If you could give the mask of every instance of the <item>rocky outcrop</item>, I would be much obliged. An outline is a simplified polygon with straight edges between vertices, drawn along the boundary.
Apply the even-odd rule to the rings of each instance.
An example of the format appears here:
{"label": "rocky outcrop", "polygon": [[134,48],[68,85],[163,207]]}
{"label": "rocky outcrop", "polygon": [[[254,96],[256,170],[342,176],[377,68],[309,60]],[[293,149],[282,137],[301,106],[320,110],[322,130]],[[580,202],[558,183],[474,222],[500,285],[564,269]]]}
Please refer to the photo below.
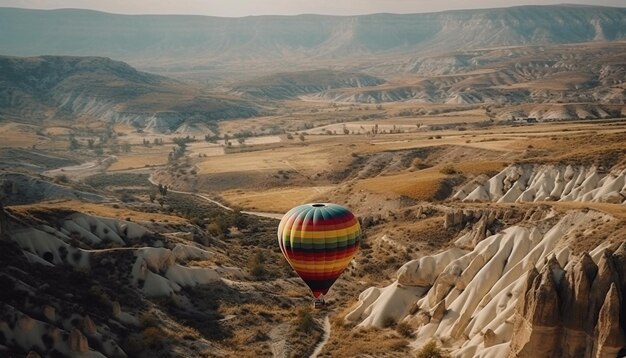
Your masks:
{"label": "rocky outcrop", "polygon": [[616,284],[612,283],[605,300],[599,313],[599,318],[594,337],[595,339],[592,357],[597,358],[602,358],[617,357],[619,352],[626,346],[626,341],[623,328],[620,324],[619,315],[620,317],[620,299]]}
{"label": "rocky outcrop", "polygon": [[620,321],[621,308],[623,304],[623,294],[618,287],[619,273],[616,269],[616,263],[623,264],[620,257],[614,255],[607,249],[601,256],[597,266],[588,254],[584,254],[559,281],[554,279],[559,277],[558,271],[560,267],[555,259],[545,264],[540,275],[529,273],[525,292],[516,309],[514,330],[510,346],[510,357],[582,357],[586,358],[605,357],[616,357],[620,351],[626,347],[624,331]]}
{"label": "rocky outcrop", "polygon": [[554,280],[553,273],[549,265],[545,265],[541,272],[537,275],[529,275],[524,297],[517,307],[516,319],[513,337],[511,341],[510,357],[552,357],[558,355],[559,340],[561,331],[559,326],[560,316],[558,290],[557,284]]}
{"label": "rocky outcrop", "polygon": [[531,208],[525,215],[521,212],[510,209],[501,209],[495,210],[487,209],[480,210],[464,209],[448,210],[444,216],[444,229],[454,228],[461,229],[461,234],[455,242],[457,246],[465,248],[472,248],[489,236],[496,232],[506,224],[511,224],[520,221],[523,216],[525,220],[530,220],[531,214],[535,221],[540,219],[546,216],[546,212],[540,208]]}
{"label": "rocky outcrop", "polygon": [[56,320],[56,309],[53,307],[49,305],[46,305],[43,310],[43,313],[47,320],[51,322],[57,321]]}
{"label": "rocky outcrop", "polygon": [[97,328],[95,324],[91,319],[89,315],[86,315],[83,320],[82,325],[82,329],[85,333],[86,335],[91,336],[95,336],[97,332]]}
{"label": "rocky outcrop", "polygon": [[87,339],[78,329],[73,329],[70,334],[69,341],[70,347],[73,352],[81,353],[85,353],[89,351],[89,347]]}
{"label": "rocky outcrop", "polygon": [[120,303],[116,301],[115,300],[112,304],[112,317],[119,320],[121,316],[121,312],[122,314]]}
{"label": "rocky outcrop", "polygon": [[563,319],[563,332],[561,344],[565,355],[569,357],[583,356],[590,339],[587,319],[592,285],[597,274],[598,268],[589,255],[585,253],[574,266],[573,269],[566,272],[565,279],[561,287],[561,291],[560,295],[562,300],[561,311]]}

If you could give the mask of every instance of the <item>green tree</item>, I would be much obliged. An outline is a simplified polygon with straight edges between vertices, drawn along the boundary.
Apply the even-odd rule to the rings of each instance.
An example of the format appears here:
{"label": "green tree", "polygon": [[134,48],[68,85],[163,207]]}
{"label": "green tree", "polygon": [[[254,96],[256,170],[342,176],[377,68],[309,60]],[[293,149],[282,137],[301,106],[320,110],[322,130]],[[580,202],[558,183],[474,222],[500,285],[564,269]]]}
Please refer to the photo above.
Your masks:
{"label": "green tree", "polygon": [[69,137],[69,149],[73,151],[79,149],[80,147],[80,143],[76,139],[74,134],[70,134]]}
{"label": "green tree", "polygon": [[128,142],[123,142],[121,145],[121,150],[126,153],[131,152],[131,148],[132,148],[130,143]]}

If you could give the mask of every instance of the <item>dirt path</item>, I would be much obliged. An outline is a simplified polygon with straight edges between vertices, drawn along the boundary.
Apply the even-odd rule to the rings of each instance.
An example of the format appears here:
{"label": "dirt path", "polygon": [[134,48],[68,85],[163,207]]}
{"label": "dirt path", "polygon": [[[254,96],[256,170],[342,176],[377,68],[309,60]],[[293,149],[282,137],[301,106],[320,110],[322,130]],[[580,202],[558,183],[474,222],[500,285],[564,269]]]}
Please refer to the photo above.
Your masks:
{"label": "dirt path", "polygon": [[[172,189],[168,189],[168,192],[195,196],[204,200],[212,203],[224,209],[229,211],[233,211],[234,209],[225,205],[224,204],[214,200],[207,196],[202,194],[183,191],[176,190]],[[283,214],[263,212],[249,211],[240,211],[245,214],[252,215],[260,217],[276,219],[280,220],[283,216]],[[151,176],[147,179],[149,179],[150,183],[156,186],[160,184]]]}
{"label": "dirt path", "polygon": [[92,175],[105,171],[107,167],[117,160],[117,157],[113,156],[110,156],[105,158],[87,162],[77,165],[70,166],[54,169],[42,173],[47,176],[54,177],[58,175],[65,175],[70,178],[74,180],[78,180],[83,179]]}
{"label": "dirt path", "polygon": [[272,356],[278,358],[282,358],[286,356],[286,347],[287,341],[285,337],[287,336],[288,324],[284,323],[275,327],[269,332],[270,342],[270,347],[272,352]]}
{"label": "dirt path", "polygon": [[331,330],[331,326],[328,314],[324,319],[324,333],[322,337],[322,339],[317,345],[314,351],[310,356],[310,358],[316,358],[321,352],[328,341],[330,336]]}

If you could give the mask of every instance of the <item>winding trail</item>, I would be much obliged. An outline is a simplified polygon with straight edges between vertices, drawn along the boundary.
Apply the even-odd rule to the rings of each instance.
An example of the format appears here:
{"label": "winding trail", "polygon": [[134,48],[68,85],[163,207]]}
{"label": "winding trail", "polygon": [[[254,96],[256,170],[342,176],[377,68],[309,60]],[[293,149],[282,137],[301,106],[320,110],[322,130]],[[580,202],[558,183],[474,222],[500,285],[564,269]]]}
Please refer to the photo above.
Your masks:
{"label": "winding trail", "polygon": [[116,156],[111,155],[107,157],[93,160],[77,165],[73,165],[50,170],[44,172],[41,174],[52,177],[58,175],[65,175],[75,180],[83,179],[92,175],[102,172],[111,164],[117,160]]}
{"label": "winding trail", "polygon": [[[187,195],[191,195],[212,203],[226,210],[230,211],[234,211],[234,209],[225,205],[225,204],[218,202],[203,194],[196,193],[177,190],[171,189],[168,188],[168,192]],[[241,211],[242,213],[256,216],[266,218],[276,219],[280,220],[284,214],[276,213],[263,212],[251,211]],[[148,179],[152,185],[158,186],[160,184],[153,178],[151,174]]]}
{"label": "winding trail", "polygon": [[329,317],[327,314],[324,319],[324,333],[322,339],[317,345],[314,351],[310,356],[310,358],[315,358],[320,354],[324,347],[327,343],[330,337],[331,330],[331,326],[330,322]]}

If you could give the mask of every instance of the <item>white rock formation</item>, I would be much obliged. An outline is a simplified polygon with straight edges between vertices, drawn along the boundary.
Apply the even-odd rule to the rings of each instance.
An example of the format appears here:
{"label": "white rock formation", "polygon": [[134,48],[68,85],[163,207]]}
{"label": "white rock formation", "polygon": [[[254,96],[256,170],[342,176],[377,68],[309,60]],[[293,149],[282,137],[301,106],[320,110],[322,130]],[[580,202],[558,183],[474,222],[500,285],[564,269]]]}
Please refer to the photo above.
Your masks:
{"label": "white rock formation", "polygon": [[[570,261],[577,262],[577,258],[572,256],[566,243],[595,221],[617,220],[608,215],[592,211],[586,213],[573,211],[560,218],[551,217],[538,222],[536,226],[522,225],[510,227],[481,241],[469,252],[454,247],[437,255],[423,257],[405,264],[399,271],[397,281],[384,288],[369,288],[360,295],[358,303],[345,319],[362,327],[374,326],[382,328],[387,320],[404,321],[414,328],[416,338],[412,346],[419,347],[432,339],[439,340],[453,353],[453,357],[507,357],[514,328],[513,320],[518,299],[524,295],[529,270],[541,271],[548,265],[553,282],[560,282],[566,274],[564,269],[571,269]],[[597,263],[604,249],[591,251],[589,258]]]}
{"label": "white rock formation", "polygon": [[219,281],[221,277],[217,270],[212,268],[188,267],[176,264],[177,255],[171,250],[163,248],[158,248],[149,247],[138,249],[135,254],[137,258],[133,266],[132,271],[133,282],[138,285],[142,285],[143,292],[147,296],[168,296],[180,291],[183,286],[192,286]]}
{"label": "white rock formation", "polygon": [[525,165],[512,165],[488,180],[478,178],[463,186],[452,198],[469,202],[477,202],[492,201],[510,203],[515,202],[568,201],[620,203],[626,202],[626,169],[615,169],[604,175],[597,167],[589,167],[566,165]]}

